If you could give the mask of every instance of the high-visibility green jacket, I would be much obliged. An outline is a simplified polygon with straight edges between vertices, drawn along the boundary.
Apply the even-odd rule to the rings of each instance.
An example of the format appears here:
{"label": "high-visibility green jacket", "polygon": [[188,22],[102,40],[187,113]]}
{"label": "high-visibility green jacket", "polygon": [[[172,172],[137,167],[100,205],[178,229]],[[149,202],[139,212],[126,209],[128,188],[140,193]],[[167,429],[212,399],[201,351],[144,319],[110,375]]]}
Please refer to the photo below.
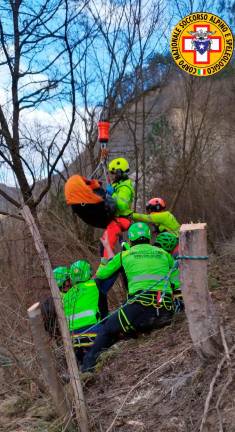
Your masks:
{"label": "high-visibility green jacket", "polygon": [[97,278],[102,279],[107,279],[116,272],[121,269],[123,269],[127,278],[128,292],[129,295],[133,295],[138,291],[163,291],[171,294],[172,290],[170,280],[167,280],[167,277],[174,265],[174,260],[171,255],[166,252],[162,249],[156,247],[149,244],[140,244],[132,247],[128,250],[117,254],[105,265],[99,268],[96,274]]}
{"label": "high-visibility green jacket", "polygon": [[177,220],[171,212],[167,211],[163,211],[159,212],[154,212],[148,215],[146,214],[132,213],[132,217],[134,221],[140,221],[148,223],[152,223],[158,227],[159,232],[166,231],[171,232],[177,235],[179,234],[180,225]]}
{"label": "high-visibility green jacket", "polygon": [[127,179],[127,180],[120,181],[112,184],[112,185],[114,189],[114,193],[112,194],[112,198],[115,200],[116,204],[116,209],[115,216],[119,217],[122,216],[127,216],[131,214],[131,209],[134,198],[134,190],[133,183],[131,179]]}
{"label": "high-visibility green jacket", "polygon": [[68,327],[71,332],[75,330],[95,324],[100,320],[98,303],[99,301],[99,291],[96,284],[95,280],[89,280],[89,281],[76,284],[63,296],[62,300],[66,319],[67,319]]}

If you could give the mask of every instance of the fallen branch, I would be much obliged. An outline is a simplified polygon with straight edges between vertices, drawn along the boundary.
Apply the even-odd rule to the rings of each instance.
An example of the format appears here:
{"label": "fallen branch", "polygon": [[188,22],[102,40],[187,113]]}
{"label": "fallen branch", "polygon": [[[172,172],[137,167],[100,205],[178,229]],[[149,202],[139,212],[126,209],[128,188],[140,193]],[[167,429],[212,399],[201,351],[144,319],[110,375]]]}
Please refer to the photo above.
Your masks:
{"label": "fallen branch", "polygon": [[123,401],[114,418],[111,424],[105,432],[110,432],[112,429],[118,417],[122,410],[122,409],[131,393],[148,378],[152,375],[154,374],[161,369],[180,357],[192,347],[192,345],[189,346],[191,347],[188,347],[181,352],[176,356],[165,362],[161,365],[156,368],[146,375],[139,381],[134,385],[126,395]]}
{"label": "fallen branch", "polygon": [[219,432],[223,432],[224,431],[223,427],[223,423],[220,411],[220,404],[225,393],[231,383],[232,383],[233,379],[232,371],[231,358],[229,353],[229,349],[226,340],[223,327],[221,325],[220,328],[221,337],[224,348],[228,366],[228,377],[226,382],[223,387],[217,400],[215,408],[216,408],[217,414],[219,421]]}
{"label": "fallen branch", "polygon": [[212,382],[211,380],[209,391],[206,400],[205,404],[204,409],[203,415],[200,427],[199,432],[203,432],[204,425],[205,425],[209,408],[211,400],[213,395],[214,387],[218,377],[220,376],[221,370],[225,362],[228,358],[228,354],[230,355],[235,349],[235,345],[233,345],[229,352],[227,353],[225,349],[225,354],[221,360],[218,364],[216,372],[213,377]]}
{"label": "fallen branch", "polygon": [[220,404],[223,397],[230,384],[232,383],[233,379],[232,374],[229,374],[229,376],[219,396],[216,405],[215,409],[216,407],[217,414],[219,421],[219,432],[224,432],[222,419],[219,407],[220,409]]}
{"label": "fallen branch", "polygon": [[229,352],[229,350],[226,340],[223,326],[221,324],[220,326],[220,332],[223,345],[227,361],[228,364],[231,368],[231,358]]}
{"label": "fallen branch", "polygon": [[0,210],[0,215],[2,215],[8,217],[14,218],[20,220],[20,221],[24,221],[25,220],[21,217],[17,215],[7,212]]}

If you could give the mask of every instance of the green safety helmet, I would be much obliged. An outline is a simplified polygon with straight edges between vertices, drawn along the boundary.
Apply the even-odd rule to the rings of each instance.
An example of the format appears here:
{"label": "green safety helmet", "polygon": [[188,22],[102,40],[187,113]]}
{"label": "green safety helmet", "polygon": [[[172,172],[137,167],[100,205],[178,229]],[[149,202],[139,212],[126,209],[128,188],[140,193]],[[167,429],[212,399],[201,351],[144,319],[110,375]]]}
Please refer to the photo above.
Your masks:
{"label": "green safety helmet", "polygon": [[128,161],[124,158],[115,158],[117,159],[113,159],[109,164],[108,169],[111,173],[115,173],[119,171],[123,172],[128,172],[129,170],[129,165]]}
{"label": "green safety helmet", "polygon": [[149,239],[151,238],[151,234],[149,226],[145,223],[141,222],[138,222],[131,225],[128,231],[128,239],[133,242],[140,238],[144,238]]}
{"label": "green safety helmet", "polygon": [[61,288],[66,281],[67,280],[70,278],[69,271],[67,267],[65,266],[58,266],[60,267],[56,267],[53,271],[54,278],[59,288]]}
{"label": "green safety helmet", "polygon": [[178,238],[175,234],[168,232],[163,232],[157,235],[155,242],[155,246],[157,246],[163,249],[168,252],[172,252],[177,245],[178,243]]}
{"label": "green safety helmet", "polygon": [[84,282],[90,279],[92,274],[92,270],[91,266],[88,261],[83,260],[79,260],[77,261],[71,265],[70,270],[70,274],[71,280],[73,285],[80,282]]}

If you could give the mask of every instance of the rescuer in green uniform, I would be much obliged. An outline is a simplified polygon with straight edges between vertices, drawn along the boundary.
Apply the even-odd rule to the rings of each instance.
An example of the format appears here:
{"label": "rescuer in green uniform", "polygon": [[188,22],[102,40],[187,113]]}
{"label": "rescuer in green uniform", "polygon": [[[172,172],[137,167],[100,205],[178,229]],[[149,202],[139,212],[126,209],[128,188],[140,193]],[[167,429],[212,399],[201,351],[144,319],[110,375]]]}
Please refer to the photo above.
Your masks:
{"label": "rescuer in green uniform", "polygon": [[64,311],[68,326],[71,336],[76,355],[78,361],[81,361],[85,352],[92,346],[97,335],[100,320],[104,318],[108,313],[107,300],[106,296],[103,292],[99,291],[98,284],[95,279],[91,279],[92,271],[90,264],[84,260],[79,260],[71,265],[70,270],[70,276],[72,283],[72,287],[63,297],[63,303]]}
{"label": "rescuer in green uniform", "polygon": [[[59,327],[53,298],[51,295],[45,299],[40,305],[44,323],[45,329],[49,332],[50,336],[55,337],[60,335]],[[66,266],[59,266],[54,269],[53,272],[54,277],[60,291],[61,300],[63,300],[63,297],[67,291],[71,288],[71,281],[70,277],[69,270]]]}
{"label": "rescuer in green uniform", "polygon": [[[154,245],[163,249],[172,255],[175,259],[177,258],[177,254],[175,252],[178,245],[178,238],[176,235],[169,232],[163,232],[159,234],[158,234],[155,240],[155,241]],[[175,312],[179,312],[184,310],[184,303],[181,291],[180,284],[180,274],[178,265],[176,264],[176,268],[172,271],[171,276],[171,283],[174,288],[174,300]]]}
{"label": "rescuer in green uniform", "polygon": [[[130,218],[132,211],[132,205],[134,198],[134,188],[132,180],[128,178],[129,169],[129,165],[128,161],[124,158],[116,158],[110,162],[108,167],[110,174],[112,184],[106,187],[106,193],[110,195],[115,205],[115,212],[113,220],[109,223],[106,229],[103,234],[102,238],[107,237],[108,242],[110,247],[114,251],[115,246],[122,232],[127,231],[131,223]],[[106,259],[108,256],[107,250],[104,248],[103,255]]]}
{"label": "rescuer in green uniform", "polygon": [[69,269],[65,266],[60,266],[58,267],[57,267],[53,270],[53,274],[56,282],[60,290],[62,297],[71,287],[71,282]]}
{"label": "rescuer in green uniform", "polygon": [[128,295],[127,303],[111,315],[103,326],[95,341],[94,345],[84,358],[83,365],[83,371],[87,371],[93,369],[99,355],[103,350],[108,348],[118,340],[121,334],[132,336],[137,333],[161,327],[170,324],[174,311],[172,296],[172,289],[170,279],[170,273],[174,266],[174,261],[171,255],[161,249],[149,244],[151,236],[149,226],[144,223],[139,222],[132,225],[128,231],[128,236],[131,245],[130,249],[119,253],[112,258],[106,265],[99,268],[96,275],[97,279],[104,280],[122,270],[126,279]]}
{"label": "rescuer in green uniform", "polygon": [[166,210],[166,205],[165,201],[161,198],[153,198],[149,200],[146,206],[146,209],[148,213],[146,216],[146,214],[132,213],[132,217],[134,221],[140,221],[153,224],[155,229],[155,233],[157,234],[165,231],[170,232],[177,235],[179,234],[180,225],[179,223],[171,212]]}

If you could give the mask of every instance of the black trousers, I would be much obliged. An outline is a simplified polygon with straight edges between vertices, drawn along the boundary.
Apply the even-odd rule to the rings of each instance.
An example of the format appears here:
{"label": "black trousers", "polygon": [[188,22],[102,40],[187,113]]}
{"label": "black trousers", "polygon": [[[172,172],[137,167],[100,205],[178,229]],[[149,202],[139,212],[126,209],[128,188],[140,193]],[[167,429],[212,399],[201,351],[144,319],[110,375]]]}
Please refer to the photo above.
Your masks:
{"label": "black trousers", "polygon": [[83,361],[82,370],[84,372],[91,370],[94,368],[96,361],[101,352],[110,347],[120,339],[120,336],[125,335],[129,337],[135,337],[138,333],[151,331],[153,329],[157,329],[170,324],[173,314],[173,309],[169,311],[162,307],[161,309],[157,309],[153,306],[144,306],[137,302],[135,303],[125,305],[108,318],[101,331],[95,340],[94,345],[84,357]]}
{"label": "black trousers", "polygon": [[57,317],[54,302],[52,296],[49,296],[48,298],[43,301],[40,305],[41,310],[44,323],[45,330],[49,333],[51,337],[55,337],[60,336],[60,331]]}
{"label": "black trousers", "polygon": [[104,198],[101,202],[94,204],[90,203],[86,204],[73,204],[72,207],[73,212],[77,214],[85,223],[94,227],[101,228],[106,228],[110,222],[114,219],[116,207],[116,203],[112,197],[108,195],[105,198],[105,190],[104,192]]}

